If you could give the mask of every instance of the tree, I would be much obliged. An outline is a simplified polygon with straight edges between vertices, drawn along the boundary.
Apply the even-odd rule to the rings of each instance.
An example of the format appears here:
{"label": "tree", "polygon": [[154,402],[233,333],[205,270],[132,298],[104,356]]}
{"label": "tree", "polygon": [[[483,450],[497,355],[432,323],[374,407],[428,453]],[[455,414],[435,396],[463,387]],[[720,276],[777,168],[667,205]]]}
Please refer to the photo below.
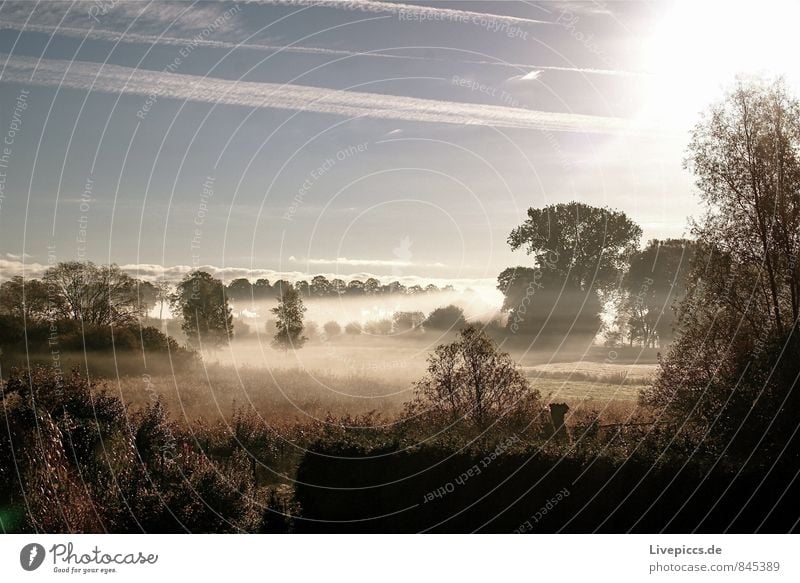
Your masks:
{"label": "tree", "polygon": [[459,307],[451,304],[445,307],[437,308],[431,312],[423,324],[426,329],[445,330],[458,330],[466,323],[463,310]]}
{"label": "tree", "polygon": [[233,334],[233,319],[223,283],[206,272],[196,271],[185,276],[177,286],[175,293],[171,297],[171,305],[174,313],[181,314],[182,319],[181,328],[191,345],[198,347],[206,347],[215,348],[228,343]]}
{"label": "tree", "polygon": [[290,289],[294,289],[292,283],[286,280],[281,279],[274,282],[272,287],[272,291],[277,294],[277,297],[280,297],[282,294]]}
{"label": "tree", "polygon": [[385,318],[383,319],[366,322],[363,328],[364,332],[371,335],[387,335],[391,334],[393,324],[391,319]]}
{"label": "tree", "polygon": [[399,311],[393,314],[392,322],[394,333],[400,333],[407,332],[420,327],[425,318],[424,314],[418,311],[408,312]]}
{"label": "tree", "polygon": [[318,297],[323,297],[327,296],[331,294],[331,286],[329,281],[323,275],[318,275],[313,277],[310,285],[311,295]]}
{"label": "tree", "polygon": [[340,335],[342,330],[338,322],[334,321],[328,321],[323,325],[323,329],[325,333],[328,338]]}
{"label": "tree", "polygon": [[497,288],[505,295],[501,310],[509,314],[506,326],[508,332],[534,338],[538,344],[555,344],[565,340],[590,344],[602,326],[601,312],[603,307],[597,289],[582,290],[573,288],[554,270],[518,266],[513,268],[508,268],[499,274]]}
{"label": "tree", "polygon": [[346,294],[352,296],[360,296],[365,294],[365,283],[357,279],[355,279],[350,281],[347,285]]}
{"label": "tree", "polygon": [[364,283],[364,293],[367,295],[375,295],[381,292],[381,286],[380,281],[375,278],[368,278]]}
{"label": "tree", "polygon": [[270,310],[276,317],[276,332],[273,339],[273,346],[283,350],[302,347],[307,339],[303,334],[303,320],[306,309],[298,292],[293,287],[287,287],[280,296],[278,306]]}
{"label": "tree", "polygon": [[729,451],[743,451],[758,445],[778,451],[794,433],[800,402],[796,384],[800,371],[798,329],[798,266],[796,261],[800,245],[800,103],[787,93],[783,81],[740,80],[693,130],[686,167],[693,171],[707,214],[692,228],[698,242],[686,296],[678,314],[680,335],[662,361],[654,386],[642,394],[643,403],[661,409],[668,418],[679,420],[719,444],[738,444]]}
{"label": "tree", "polygon": [[32,279],[26,280],[21,276],[15,276],[0,285],[0,312],[21,320],[33,321],[45,318],[49,311],[48,304],[47,287],[40,280]]}
{"label": "tree", "polygon": [[140,305],[142,313],[147,316],[152,308],[157,304],[159,292],[155,284],[146,281],[136,280],[138,301]]}
{"label": "tree", "polygon": [[382,286],[381,287],[380,293],[385,294],[405,294],[407,290],[405,286],[398,281],[394,281]]}
{"label": "tree", "polygon": [[627,264],[628,258],[636,249],[642,232],[640,227],[633,222],[622,212],[575,202],[552,205],[540,209],[529,208],[527,220],[511,232],[508,241],[513,251],[524,247],[527,254],[533,255],[535,266],[556,273],[574,289],[586,290],[593,288],[602,291],[614,286]]}
{"label": "tree", "polygon": [[87,323],[100,325],[123,326],[133,324],[144,314],[144,308],[138,297],[138,281],[122,271],[117,265],[98,266],[90,262],[62,262],[45,270],[43,280],[48,289],[48,295],[51,299],[51,306],[54,318],[82,320]]}
{"label": "tree", "polygon": [[415,400],[409,408],[409,413],[423,411],[444,417],[451,421],[466,419],[482,427],[499,418],[520,413],[533,416],[540,393],[531,387],[524,375],[519,371],[516,364],[507,353],[498,351],[490,337],[474,325],[466,325],[453,343],[440,345],[428,359],[427,375],[415,385]]}
{"label": "tree", "polygon": [[330,285],[331,294],[338,297],[342,296],[346,291],[347,287],[345,283],[342,279],[336,279],[331,280]]}
{"label": "tree", "polygon": [[244,301],[253,298],[253,287],[247,278],[236,278],[229,283],[227,287],[227,295],[229,299],[236,301],[240,300]]}
{"label": "tree", "polygon": [[256,300],[261,300],[269,298],[272,292],[272,287],[269,280],[261,278],[256,280],[252,287],[253,297]]}
{"label": "tree", "polygon": [[300,280],[295,283],[295,288],[302,297],[310,297],[311,293],[310,285],[309,285],[308,281],[304,280]]}
{"label": "tree", "polygon": [[600,326],[601,296],[617,285],[631,254],[636,250],[642,230],[622,212],[575,202],[544,207],[528,209],[526,221],[510,233],[508,241],[513,251],[522,248],[534,258],[534,268],[507,269],[498,276],[498,288],[505,294],[504,311],[509,311],[509,331],[536,335],[540,338],[566,336],[591,341]]}
{"label": "tree", "polygon": [[159,305],[159,321],[163,324],[163,308],[165,303],[169,301],[170,295],[170,287],[169,283],[163,280],[161,280],[155,283],[156,291],[156,299]]}
{"label": "tree", "polygon": [[625,293],[621,301],[620,308],[627,318],[627,325],[630,342],[637,341],[648,347],[665,346],[672,338],[674,319],[674,304],[682,299],[685,294],[689,268],[694,254],[694,242],[683,239],[668,239],[663,241],[655,240],[650,241],[645,249],[634,253],[631,257],[629,266],[622,282],[622,288]]}

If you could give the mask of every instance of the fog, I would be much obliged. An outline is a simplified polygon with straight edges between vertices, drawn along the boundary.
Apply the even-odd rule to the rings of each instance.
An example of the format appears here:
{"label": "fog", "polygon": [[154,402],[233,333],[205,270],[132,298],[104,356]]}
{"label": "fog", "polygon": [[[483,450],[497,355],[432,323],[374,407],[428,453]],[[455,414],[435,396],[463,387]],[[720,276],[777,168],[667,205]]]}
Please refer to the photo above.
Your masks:
{"label": "fog", "polygon": [[232,303],[234,318],[234,339],[227,347],[214,351],[204,351],[205,362],[242,367],[266,367],[272,369],[298,368],[323,374],[352,375],[380,378],[402,388],[423,374],[427,356],[438,345],[453,338],[456,331],[428,330],[424,333],[419,329],[377,334],[366,331],[354,335],[343,333],[328,337],[323,330],[324,323],[335,321],[343,328],[349,323],[356,322],[362,325],[381,320],[391,320],[396,312],[421,312],[425,317],[437,308],[452,305],[462,308],[467,321],[488,322],[501,316],[499,309],[501,295],[470,290],[413,295],[392,295],[331,298],[308,298],[304,301],[307,311],[305,315],[306,335],[309,339],[302,348],[283,351],[274,349],[271,344],[274,332],[273,317],[270,310],[277,305],[277,300],[251,301]]}
{"label": "fog", "polygon": [[[463,291],[441,292],[413,295],[397,294],[331,298],[305,298],[304,303],[307,309],[305,321],[313,321],[320,325],[333,320],[344,326],[350,322],[364,323],[392,317],[394,313],[420,311],[426,316],[437,308],[452,304],[463,308],[467,320],[489,321],[500,315],[499,309],[502,302],[502,293],[492,289],[468,290]],[[277,298],[272,300],[231,302],[234,316],[252,325],[259,325],[271,319],[270,310],[277,305]]]}

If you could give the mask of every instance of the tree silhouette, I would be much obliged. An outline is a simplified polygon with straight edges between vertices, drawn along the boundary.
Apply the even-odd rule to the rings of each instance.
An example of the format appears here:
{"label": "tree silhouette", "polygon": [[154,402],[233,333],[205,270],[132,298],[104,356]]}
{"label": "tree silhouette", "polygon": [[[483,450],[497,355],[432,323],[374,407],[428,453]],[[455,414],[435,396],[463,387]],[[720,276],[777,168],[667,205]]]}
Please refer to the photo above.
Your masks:
{"label": "tree silhouette", "polygon": [[449,306],[437,308],[431,312],[423,324],[426,329],[447,330],[458,330],[465,324],[464,313],[460,307],[453,305],[447,305]]}
{"label": "tree silhouette", "polygon": [[278,306],[270,310],[276,317],[276,331],[272,343],[274,347],[284,350],[302,347],[307,339],[303,334],[303,320],[306,309],[298,292],[293,287],[287,287],[279,298]]}
{"label": "tree silhouette", "polygon": [[566,340],[591,343],[601,325],[600,314],[602,310],[601,294],[608,292],[618,283],[630,255],[635,251],[642,230],[622,212],[573,202],[536,209],[530,207],[527,220],[511,232],[508,241],[513,251],[522,248],[534,258],[534,267],[508,268],[498,276],[498,288],[505,296],[503,310],[509,313],[507,329],[512,333],[533,336],[540,342],[553,342]]}
{"label": "tree silhouette", "polygon": [[797,332],[799,287],[797,255],[800,250],[800,103],[788,94],[782,81],[742,80],[699,122],[693,133],[687,165],[694,173],[707,213],[693,230],[699,241],[686,296],[679,312],[680,336],[664,358],[654,386],[643,394],[643,403],[660,408],[668,416],[708,434],[719,443],[735,442],[743,448],[753,444],[781,447],[796,428],[796,417],[800,401],[796,385],[800,369],[800,343]]}
{"label": "tree silhouette", "polygon": [[529,385],[527,380],[507,353],[498,351],[490,337],[474,325],[468,325],[459,334],[454,342],[438,346],[428,360],[427,374],[415,386],[416,398],[408,407],[408,414],[432,414],[452,421],[467,419],[480,426],[499,418],[521,413],[528,416],[532,414],[539,399],[539,393]]}
{"label": "tree silhouette", "polygon": [[629,267],[622,281],[622,288],[625,293],[619,307],[626,317],[630,342],[637,341],[648,347],[663,347],[672,340],[675,316],[674,307],[685,295],[689,267],[694,256],[694,242],[686,239],[668,239],[663,241],[655,240],[650,241],[645,249],[634,253],[631,258]]}
{"label": "tree silhouette", "polygon": [[233,334],[233,319],[223,283],[206,272],[196,271],[185,276],[177,286],[175,293],[171,298],[171,305],[174,312],[182,316],[181,328],[192,346],[199,347],[217,348],[228,343]]}

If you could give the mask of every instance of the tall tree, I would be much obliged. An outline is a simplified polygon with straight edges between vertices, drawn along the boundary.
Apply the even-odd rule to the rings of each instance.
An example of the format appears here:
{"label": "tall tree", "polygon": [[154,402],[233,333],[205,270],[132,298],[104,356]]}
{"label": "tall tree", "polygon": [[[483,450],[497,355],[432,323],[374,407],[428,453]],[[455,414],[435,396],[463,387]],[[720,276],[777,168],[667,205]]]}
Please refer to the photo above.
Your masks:
{"label": "tall tree", "polygon": [[508,242],[513,250],[524,249],[528,255],[532,255],[537,268],[551,272],[573,289],[584,290],[593,289],[604,291],[616,285],[627,264],[629,256],[637,249],[642,230],[622,212],[575,202],[551,205],[543,208],[530,208],[525,222],[510,233]]}
{"label": "tall tree", "polygon": [[270,310],[276,317],[276,332],[273,339],[273,346],[284,350],[302,347],[307,339],[303,334],[303,320],[306,309],[298,292],[293,287],[287,287],[279,298],[278,306]]}
{"label": "tall tree", "polygon": [[796,261],[800,247],[800,102],[789,94],[782,79],[771,82],[740,79],[736,87],[719,103],[713,106],[708,116],[694,129],[687,165],[694,173],[701,196],[707,207],[707,214],[695,230],[697,236],[723,253],[729,254],[734,262],[756,268],[762,280],[769,317],[778,331],[783,332],[800,317],[800,264]]}
{"label": "tall tree", "polygon": [[162,327],[164,322],[163,317],[163,312],[164,304],[168,302],[170,297],[170,286],[168,282],[164,280],[156,281],[155,288],[156,286],[156,299],[159,305],[159,321]]}
{"label": "tall tree", "polygon": [[498,288],[505,296],[503,310],[509,312],[508,327],[510,332],[533,336],[540,342],[572,341],[591,342],[601,326],[602,295],[618,284],[629,257],[636,249],[642,230],[622,212],[575,202],[538,208],[530,208],[525,222],[510,233],[508,240],[512,250],[524,249],[534,260],[534,267],[508,268],[498,276]]}
{"label": "tall tree", "polygon": [[620,309],[626,314],[630,340],[639,342],[648,347],[663,346],[672,340],[676,303],[684,298],[689,268],[694,255],[694,242],[686,239],[668,239],[663,241],[651,240],[644,250],[635,252],[631,257],[629,266],[622,283],[622,288],[625,293],[621,301]]}
{"label": "tall tree", "polygon": [[49,268],[44,273],[43,281],[47,286],[53,312],[55,318],[83,320],[88,323],[102,325],[128,325],[138,320],[144,314],[144,307],[138,296],[138,282],[114,264],[110,265],[98,266],[90,262],[63,262]]}
{"label": "tall tree", "polygon": [[186,335],[189,343],[196,347],[217,348],[228,343],[233,334],[233,319],[223,283],[206,272],[196,271],[185,276],[177,286],[171,300],[173,312],[182,315],[181,328]]}
{"label": "tall tree", "polygon": [[730,447],[731,452],[744,451],[753,444],[781,449],[796,429],[800,398],[796,384],[800,373],[798,319],[798,256],[800,233],[800,104],[786,90],[783,81],[740,80],[694,129],[686,165],[694,172],[707,213],[693,228],[698,242],[686,296],[679,313],[680,335],[663,360],[653,387],[643,393],[643,401],[727,447],[734,441],[741,447]]}

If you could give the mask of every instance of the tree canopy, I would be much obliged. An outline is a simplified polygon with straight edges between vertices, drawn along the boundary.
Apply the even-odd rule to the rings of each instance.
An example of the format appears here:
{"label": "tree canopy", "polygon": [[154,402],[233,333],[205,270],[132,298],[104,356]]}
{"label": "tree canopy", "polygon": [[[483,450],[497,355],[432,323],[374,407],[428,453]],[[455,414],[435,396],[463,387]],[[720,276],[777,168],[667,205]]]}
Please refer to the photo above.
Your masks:
{"label": "tree canopy", "polygon": [[223,284],[220,280],[203,271],[195,271],[185,276],[177,286],[175,294],[171,297],[171,304],[174,312],[181,315],[182,320],[181,327],[191,345],[198,347],[216,348],[227,343],[233,335],[233,318]]}
{"label": "tree canopy", "polygon": [[800,374],[800,343],[797,330],[799,284],[797,258],[800,241],[800,108],[796,99],[788,94],[783,81],[741,80],[694,128],[687,165],[694,173],[707,213],[694,227],[698,242],[686,296],[679,312],[679,337],[663,360],[654,387],[643,394],[644,403],[662,408],[667,415],[712,434],[721,444],[730,439],[752,443],[781,443],[796,427],[796,416],[800,399],[795,385]]}

